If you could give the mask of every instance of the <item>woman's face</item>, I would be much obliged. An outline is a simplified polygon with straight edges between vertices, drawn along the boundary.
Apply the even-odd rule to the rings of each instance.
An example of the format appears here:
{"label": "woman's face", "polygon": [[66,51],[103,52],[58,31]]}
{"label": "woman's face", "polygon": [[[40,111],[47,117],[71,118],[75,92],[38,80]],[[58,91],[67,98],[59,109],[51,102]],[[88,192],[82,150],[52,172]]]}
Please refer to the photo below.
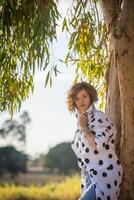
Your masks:
{"label": "woman's face", "polygon": [[82,89],[82,90],[78,92],[74,101],[75,101],[75,104],[78,110],[81,110],[79,111],[84,112],[89,108],[90,104],[90,97],[87,92],[86,90]]}

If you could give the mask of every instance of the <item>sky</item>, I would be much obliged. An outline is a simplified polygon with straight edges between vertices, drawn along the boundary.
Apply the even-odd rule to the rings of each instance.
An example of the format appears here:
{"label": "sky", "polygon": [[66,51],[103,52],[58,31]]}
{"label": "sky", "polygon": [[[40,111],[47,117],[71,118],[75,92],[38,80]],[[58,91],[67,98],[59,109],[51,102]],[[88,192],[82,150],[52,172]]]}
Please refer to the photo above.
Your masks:
{"label": "sky", "polygon": [[[52,88],[49,87],[45,88],[44,86],[45,80],[45,72],[38,72],[35,77],[34,81],[35,85],[34,92],[22,105],[20,112],[14,116],[14,119],[18,119],[19,114],[24,111],[28,111],[32,123],[28,124],[26,134],[27,136],[25,149],[27,153],[33,156],[42,153],[47,153],[50,148],[62,142],[67,142],[73,140],[74,134],[76,127],[76,120],[74,116],[70,113],[67,108],[66,101],[67,92],[71,86],[74,79],[74,71],[72,67],[68,68],[60,62],[59,67],[60,71],[63,71],[55,78],[53,78],[53,84]],[[58,38],[57,42],[54,42],[52,52],[53,50],[53,56],[60,59],[64,60],[67,50],[67,36],[61,32],[61,25],[62,19],[60,25],[57,30]],[[59,5],[59,10],[62,16],[65,16],[66,10],[71,5],[71,1],[63,0]],[[3,114],[1,120],[1,126],[3,121],[8,117]]]}
{"label": "sky", "polygon": [[[49,87],[45,88],[45,72],[37,72],[34,81],[34,91],[32,95],[24,102],[23,101],[20,111],[21,112],[14,115],[14,119],[18,120],[20,115],[23,111],[27,111],[31,119],[31,123],[27,125],[26,136],[26,143],[25,150],[28,154],[32,156],[36,156],[41,153],[46,154],[49,150],[49,149],[58,144],[62,142],[71,142],[74,137],[74,133],[76,129],[76,117],[68,111],[66,101],[67,92],[71,86],[74,79],[74,74],[75,74],[73,66],[69,66],[68,68],[63,64],[58,62],[58,67],[61,72],[58,76],[59,77],[53,78],[53,84],[52,88]],[[61,33],[62,18],[59,22],[59,26],[57,29],[57,41],[54,42],[52,47],[53,57],[57,59],[61,59],[64,60],[67,52],[67,47],[68,37],[66,33]],[[59,0],[59,11],[62,17],[64,17],[68,8],[72,5],[72,0]],[[0,120],[0,127],[6,118],[7,120],[7,114],[2,114]],[[3,145],[2,141],[0,141],[0,145]]]}
{"label": "sky", "polygon": [[37,75],[36,79],[35,84],[34,94],[24,103],[21,110],[27,110],[32,120],[30,124],[28,125],[27,130],[27,143],[26,148],[28,153],[32,154],[43,152],[47,152],[49,148],[61,142],[68,141],[72,140],[72,138],[74,134],[76,124],[75,123],[75,118],[72,114],[71,115],[67,109],[66,100],[67,91],[70,87],[71,84],[73,80],[73,76],[69,70],[64,69],[64,73],[59,75],[53,82],[53,84],[52,88],[44,88],[44,78],[43,73]]}

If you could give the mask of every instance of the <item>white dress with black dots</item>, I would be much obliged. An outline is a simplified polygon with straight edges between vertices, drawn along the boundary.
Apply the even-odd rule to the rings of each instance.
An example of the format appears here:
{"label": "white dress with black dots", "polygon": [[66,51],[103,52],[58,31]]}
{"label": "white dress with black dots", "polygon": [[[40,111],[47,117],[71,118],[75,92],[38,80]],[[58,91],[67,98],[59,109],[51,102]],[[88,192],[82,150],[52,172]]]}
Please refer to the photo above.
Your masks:
{"label": "white dress with black dots", "polygon": [[94,150],[90,145],[83,133],[80,132],[80,126],[78,121],[78,128],[75,134],[74,140],[72,142],[71,146],[75,153],[78,159],[78,165],[81,171],[81,194],[83,194],[89,185],[89,179],[94,186],[96,193],[96,200],[117,200],[119,193],[122,177],[123,169],[117,156],[115,152],[115,148],[114,143],[115,138],[116,130],[110,118],[104,113],[96,109],[92,103],[87,111],[88,115],[89,125],[90,130],[91,130],[95,137],[95,142],[97,146],[97,150]]}

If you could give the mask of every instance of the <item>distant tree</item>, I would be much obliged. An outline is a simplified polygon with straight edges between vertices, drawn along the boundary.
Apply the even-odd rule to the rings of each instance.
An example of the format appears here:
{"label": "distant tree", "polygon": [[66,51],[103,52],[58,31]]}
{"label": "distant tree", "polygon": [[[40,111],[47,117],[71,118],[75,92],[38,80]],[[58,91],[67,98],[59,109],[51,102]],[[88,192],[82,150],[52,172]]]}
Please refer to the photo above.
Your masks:
{"label": "distant tree", "polygon": [[13,145],[14,141],[15,142],[19,143],[20,146],[20,143],[25,144],[26,140],[26,126],[31,120],[28,113],[26,111],[24,112],[20,115],[20,120],[18,121],[13,119],[9,119],[4,122],[1,129],[0,130],[0,135],[2,139],[4,139],[8,146],[9,145]]}
{"label": "distant tree", "polygon": [[18,151],[12,146],[6,146],[8,147],[4,147],[0,148],[0,174],[9,173],[13,175],[15,175],[21,172],[23,172],[23,173],[27,171],[27,166],[28,156],[22,152]]}
{"label": "distant tree", "polygon": [[61,143],[50,149],[48,153],[46,154],[45,159],[45,167],[47,167],[51,169],[51,170],[56,169],[61,173],[67,174],[71,173],[72,170],[78,170],[77,162],[74,153],[70,147],[70,144],[72,144],[68,142],[66,143]]}
{"label": "distant tree", "polygon": [[9,172],[10,173],[13,175],[14,175],[20,172],[26,172],[27,168],[27,164],[28,158],[26,154],[21,151],[18,151],[13,145],[17,146],[20,149],[22,149],[22,144],[24,148],[24,146],[26,142],[26,126],[31,120],[27,112],[25,111],[20,115],[20,119],[19,121],[12,119],[6,120],[3,124],[1,129],[0,130],[0,136],[4,141],[4,145],[6,145],[5,147],[1,147],[0,150],[0,172],[1,174]]}

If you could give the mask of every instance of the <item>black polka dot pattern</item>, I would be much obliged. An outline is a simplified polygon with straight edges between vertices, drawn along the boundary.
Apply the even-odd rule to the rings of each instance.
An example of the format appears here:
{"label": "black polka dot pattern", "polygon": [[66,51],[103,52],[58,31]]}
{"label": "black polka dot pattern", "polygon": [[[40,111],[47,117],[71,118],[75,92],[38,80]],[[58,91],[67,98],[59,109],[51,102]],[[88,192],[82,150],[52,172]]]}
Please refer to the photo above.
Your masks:
{"label": "black polka dot pattern", "polygon": [[89,163],[89,159],[87,158],[85,158],[85,162],[88,163]]}
{"label": "black polka dot pattern", "polygon": [[106,177],[107,175],[106,171],[105,173],[104,171],[102,174],[102,177]]}
{"label": "black polka dot pattern", "polygon": [[104,197],[104,192],[102,190],[102,194]]}
{"label": "black polka dot pattern", "polygon": [[82,167],[84,164],[82,161],[81,163]]}
{"label": "black polka dot pattern", "polygon": [[97,175],[97,171],[95,169],[93,172],[94,175]]}
{"label": "black polka dot pattern", "polygon": [[99,123],[103,123],[103,122],[100,118],[98,121]]}
{"label": "black polka dot pattern", "polygon": [[73,140],[71,144],[74,144],[74,142]]}
{"label": "black polka dot pattern", "polygon": [[117,164],[120,165],[120,161],[118,160],[117,159]]}
{"label": "black polka dot pattern", "polygon": [[111,159],[113,156],[114,155],[110,154],[107,156]]}
{"label": "black polka dot pattern", "polygon": [[94,115],[91,115],[91,118],[94,118]]}
{"label": "black polka dot pattern", "polygon": [[94,135],[97,133],[95,131],[91,131],[93,134]]}
{"label": "black polka dot pattern", "polygon": [[111,130],[111,126],[107,126],[107,129],[110,130]]}
{"label": "black polka dot pattern", "polygon": [[95,118],[94,118],[90,121],[93,122],[95,121]]}
{"label": "black polka dot pattern", "polygon": [[81,188],[85,187],[83,186],[85,185],[81,184]]}
{"label": "black polka dot pattern", "polygon": [[105,132],[102,132],[102,135],[105,136],[106,136]]}
{"label": "black polka dot pattern", "polygon": [[108,170],[112,170],[113,169],[113,165],[112,164],[108,166],[107,169]]}
{"label": "black polka dot pattern", "polygon": [[[89,176],[91,181],[92,182],[96,192],[96,200],[104,200],[102,199],[111,200],[117,200],[116,198],[120,191],[121,179],[122,173],[121,168],[121,164],[117,157],[114,151],[115,139],[114,125],[111,121],[111,119],[105,116],[103,112],[99,112],[97,111],[89,114],[89,120],[88,125],[95,139],[96,149],[95,149],[89,145],[91,144],[87,142],[83,136],[81,132],[80,126],[78,126],[79,131],[76,134],[76,138],[72,143],[77,155],[79,163],[78,163],[81,170],[82,178],[82,182],[81,187],[84,192],[86,188],[87,179],[83,176],[86,176],[84,170],[87,170]],[[79,115],[78,118],[79,120]]]}
{"label": "black polka dot pattern", "polygon": [[117,186],[117,180],[115,180],[114,183],[115,186]]}
{"label": "black polka dot pattern", "polygon": [[87,154],[89,152],[89,148],[86,148],[85,151]]}
{"label": "black polka dot pattern", "polygon": [[108,137],[112,138],[114,134],[113,133]]}
{"label": "black polka dot pattern", "polygon": [[99,160],[98,164],[99,162],[99,165],[103,165],[103,160]]}
{"label": "black polka dot pattern", "polygon": [[111,141],[111,142],[113,145],[115,141],[114,140],[113,138]]}
{"label": "black polka dot pattern", "polygon": [[96,126],[94,125],[92,125],[91,128],[92,129]]}
{"label": "black polka dot pattern", "polygon": [[105,143],[103,143],[103,147],[105,147]]}
{"label": "black polka dot pattern", "polygon": [[86,144],[82,143],[82,147],[86,146],[84,145]]}
{"label": "black polka dot pattern", "polygon": [[105,146],[106,150],[109,150],[110,147],[107,143]]}
{"label": "black polka dot pattern", "polygon": [[99,152],[96,150],[94,150],[94,154],[98,154]]}
{"label": "black polka dot pattern", "polygon": [[111,187],[111,185],[109,184],[107,184],[107,188],[110,189]]}

